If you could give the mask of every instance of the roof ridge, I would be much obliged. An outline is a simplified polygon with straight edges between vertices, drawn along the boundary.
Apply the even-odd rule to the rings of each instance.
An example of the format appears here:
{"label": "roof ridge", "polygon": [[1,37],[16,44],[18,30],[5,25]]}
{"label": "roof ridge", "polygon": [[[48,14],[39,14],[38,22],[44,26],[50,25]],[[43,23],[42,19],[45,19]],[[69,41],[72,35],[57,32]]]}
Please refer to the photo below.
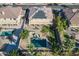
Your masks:
{"label": "roof ridge", "polygon": [[70,19],[71,20],[75,15],[79,13],[79,11],[78,9]]}
{"label": "roof ridge", "polygon": [[30,16],[30,20],[39,10],[39,8],[31,15],[33,16]]}

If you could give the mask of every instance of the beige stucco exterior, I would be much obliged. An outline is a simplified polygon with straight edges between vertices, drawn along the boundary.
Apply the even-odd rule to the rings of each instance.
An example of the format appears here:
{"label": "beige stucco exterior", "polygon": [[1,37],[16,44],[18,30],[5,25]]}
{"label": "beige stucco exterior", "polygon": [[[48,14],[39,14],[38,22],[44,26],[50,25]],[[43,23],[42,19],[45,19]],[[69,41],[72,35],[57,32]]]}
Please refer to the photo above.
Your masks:
{"label": "beige stucco exterior", "polygon": [[23,15],[19,15],[18,18],[13,19],[15,18],[0,18],[0,28],[4,31],[9,29],[20,28],[21,27],[22,19],[21,20],[22,16]]}
{"label": "beige stucco exterior", "polygon": [[[53,17],[52,8],[44,6],[39,8],[37,7],[33,8],[33,6],[30,12],[30,14],[31,14],[33,15],[29,16],[29,25],[34,24],[32,25],[38,24],[36,25],[40,25],[44,24],[42,25],[52,24],[53,23],[52,20],[53,22]],[[45,12],[44,13],[46,17],[47,18],[43,18],[39,17],[35,18],[33,17],[36,13],[40,12],[39,11]],[[33,12],[35,13],[31,12],[34,8],[34,10],[37,9],[36,11]],[[42,14],[38,15],[41,16],[41,15]]]}
{"label": "beige stucco exterior", "polygon": [[44,25],[48,24],[52,24],[52,19],[33,19],[29,21],[29,25],[34,24],[38,24],[39,25],[44,24]]}

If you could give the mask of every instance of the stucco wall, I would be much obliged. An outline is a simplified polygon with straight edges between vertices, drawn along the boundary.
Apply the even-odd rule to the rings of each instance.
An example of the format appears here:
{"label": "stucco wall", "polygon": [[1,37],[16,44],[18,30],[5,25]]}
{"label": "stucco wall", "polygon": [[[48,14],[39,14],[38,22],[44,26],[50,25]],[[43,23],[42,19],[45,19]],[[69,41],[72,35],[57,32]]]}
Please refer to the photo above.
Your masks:
{"label": "stucco wall", "polygon": [[[21,16],[17,16],[19,17],[14,20],[14,18],[9,19],[11,18],[5,18],[7,19],[3,18],[0,18],[0,27],[5,28],[17,28],[21,22],[21,17],[23,16],[19,15]],[[12,25],[7,25],[10,24]],[[14,24],[15,24],[15,25],[14,26]]]}
{"label": "stucco wall", "polygon": [[33,19],[29,21],[29,25],[34,24],[40,24],[38,25],[43,24],[45,24],[43,25],[48,24],[52,24],[52,19]]}

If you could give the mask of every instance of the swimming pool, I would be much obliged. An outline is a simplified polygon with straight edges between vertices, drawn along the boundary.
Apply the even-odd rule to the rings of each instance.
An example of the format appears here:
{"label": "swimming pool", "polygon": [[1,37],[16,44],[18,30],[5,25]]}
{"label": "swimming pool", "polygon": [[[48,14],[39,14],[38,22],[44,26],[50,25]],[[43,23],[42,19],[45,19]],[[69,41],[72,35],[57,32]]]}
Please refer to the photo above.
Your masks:
{"label": "swimming pool", "polygon": [[46,47],[46,39],[42,39],[38,37],[33,37],[31,41],[34,45],[36,47]]}
{"label": "swimming pool", "polygon": [[5,31],[1,33],[0,32],[0,36],[11,36],[12,35],[12,31]]}

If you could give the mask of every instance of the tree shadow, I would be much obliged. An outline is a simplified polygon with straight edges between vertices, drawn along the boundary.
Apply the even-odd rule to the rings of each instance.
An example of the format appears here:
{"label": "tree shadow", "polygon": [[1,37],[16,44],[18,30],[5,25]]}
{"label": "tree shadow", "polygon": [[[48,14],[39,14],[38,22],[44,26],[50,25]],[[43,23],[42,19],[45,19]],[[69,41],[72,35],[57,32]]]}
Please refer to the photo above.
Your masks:
{"label": "tree shadow", "polygon": [[[55,14],[54,17],[53,22],[52,29],[54,32],[56,41],[58,46],[59,46],[63,45],[61,44],[61,40],[60,35],[57,29],[56,28],[56,23]],[[52,10],[52,13],[56,14],[57,17],[58,15],[57,16],[58,12],[58,10],[56,13],[56,10]]]}
{"label": "tree shadow", "polygon": [[27,8],[25,12],[25,17],[24,15],[26,22],[25,20],[25,24],[28,24],[29,22],[29,15],[30,9]]}

